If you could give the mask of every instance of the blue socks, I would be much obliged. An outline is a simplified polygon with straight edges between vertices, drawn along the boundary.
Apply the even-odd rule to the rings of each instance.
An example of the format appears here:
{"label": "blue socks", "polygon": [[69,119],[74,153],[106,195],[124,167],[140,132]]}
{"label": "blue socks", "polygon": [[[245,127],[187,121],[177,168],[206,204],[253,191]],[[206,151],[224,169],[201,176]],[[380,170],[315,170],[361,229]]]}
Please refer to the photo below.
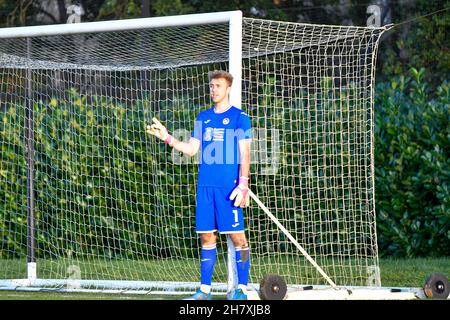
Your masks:
{"label": "blue socks", "polygon": [[215,263],[216,261],[216,244],[212,244],[214,245],[207,246],[203,246],[201,250],[201,283],[202,285],[211,286],[212,277]]}
{"label": "blue socks", "polygon": [[[216,257],[217,250],[216,249],[216,244],[207,246],[203,246],[201,250],[201,259],[200,263],[201,269],[201,290],[206,293],[210,293],[210,290]],[[249,247],[236,247],[236,259],[238,282],[239,287],[246,287],[248,283],[249,276],[250,262],[250,252]]]}
{"label": "blue socks", "polygon": [[236,259],[237,269],[238,281],[238,285],[241,285],[246,286],[248,283],[249,274],[250,262],[250,252],[249,247],[236,247]]}

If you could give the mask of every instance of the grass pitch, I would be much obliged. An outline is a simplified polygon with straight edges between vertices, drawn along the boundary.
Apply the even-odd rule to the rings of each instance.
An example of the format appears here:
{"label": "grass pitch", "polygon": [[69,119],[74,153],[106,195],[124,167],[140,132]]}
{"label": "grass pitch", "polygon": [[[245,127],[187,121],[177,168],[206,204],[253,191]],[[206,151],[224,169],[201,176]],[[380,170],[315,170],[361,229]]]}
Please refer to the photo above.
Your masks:
{"label": "grass pitch", "polygon": [[[442,258],[426,258],[404,259],[380,259],[381,277],[383,287],[422,287],[427,277],[434,272],[438,272],[450,277],[450,257]],[[114,294],[82,293],[70,293],[48,292],[4,291],[0,290],[0,300],[179,300],[185,296],[136,295]],[[215,299],[224,299],[224,296],[216,296]]]}

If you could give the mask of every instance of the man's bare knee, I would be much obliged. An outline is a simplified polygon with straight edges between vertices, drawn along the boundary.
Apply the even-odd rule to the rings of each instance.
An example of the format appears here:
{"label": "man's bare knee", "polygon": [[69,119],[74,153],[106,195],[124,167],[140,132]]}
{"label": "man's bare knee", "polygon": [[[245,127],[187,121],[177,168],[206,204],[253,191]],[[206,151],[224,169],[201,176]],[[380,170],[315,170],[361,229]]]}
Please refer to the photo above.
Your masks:
{"label": "man's bare knee", "polygon": [[237,233],[233,234],[230,234],[231,239],[235,247],[239,247],[243,248],[248,247],[247,239],[246,238],[244,233]]}
{"label": "man's bare knee", "polygon": [[233,234],[232,233],[231,238],[235,247],[238,248],[241,254],[240,259],[242,262],[246,262],[249,258],[249,252],[248,243],[244,233],[239,233],[237,234]]}
{"label": "man's bare knee", "polygon": [[200,235],[202,246],[208,245],[212,245],[216,243],[216,237],[215,233],[202,233]]}

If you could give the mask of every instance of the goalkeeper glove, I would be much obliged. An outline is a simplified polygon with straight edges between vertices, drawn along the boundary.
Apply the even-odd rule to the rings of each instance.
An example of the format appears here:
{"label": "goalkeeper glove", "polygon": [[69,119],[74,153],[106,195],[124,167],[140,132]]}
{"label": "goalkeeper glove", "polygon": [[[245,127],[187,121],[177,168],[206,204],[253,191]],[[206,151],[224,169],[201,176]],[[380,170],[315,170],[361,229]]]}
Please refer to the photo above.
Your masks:
{"label": "goalkeeper glove", "polygon": [[168,132],[164,125],[162,125],[156,118],[152,118],[153,124],[151,125],[147,125],[146,130],[146,132],[153,135],[162,140],[166,143],[170,145],[173,143],[174,137],[168,133]]}
{"label": "goalkeeper glove", "polygon": [[234,202],[234,206],[243,208],[248,206],[249,204],[248,183],[249,178],[247,177],[240,177],[238,186],[234,189],[230,196],[230,200],[235,200]]}

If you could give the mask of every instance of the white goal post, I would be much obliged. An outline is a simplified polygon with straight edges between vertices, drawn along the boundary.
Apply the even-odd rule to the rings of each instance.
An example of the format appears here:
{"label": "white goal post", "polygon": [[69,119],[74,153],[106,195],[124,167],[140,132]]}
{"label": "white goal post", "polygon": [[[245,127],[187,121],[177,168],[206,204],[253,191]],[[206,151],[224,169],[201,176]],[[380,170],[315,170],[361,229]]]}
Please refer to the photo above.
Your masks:
{"label": "white goal post", "polygon": [[[145,126],[156,115],[178,139],[189,138],[196,114],[210,106],[207,77],[210,70],[225,69],[234,75],[231,102],[249,114],[254,132],[250,186],[264,206],[254,203],[244,211],[251,249],[251,282],[254,288],[265,273],[281,274],[290,285],[380,286],[374,200],[373,127],[374,72],[379,39],[386,28],[316,25],[243,18],[240,11],[74,24],[0,29],[0,83],[2,95],[0,117],[0,288],[47,287],[63,290],[114,290],[132,292],[179,294],[192,291],[199,285],[198,238],[194,231],[195,197],[197,160],[184,157],[145,135]],[[213,283],[214,294],[229,293],[236,283],[232,250],[222,238]],[[270,211],[285,231],[266,214]]]}

